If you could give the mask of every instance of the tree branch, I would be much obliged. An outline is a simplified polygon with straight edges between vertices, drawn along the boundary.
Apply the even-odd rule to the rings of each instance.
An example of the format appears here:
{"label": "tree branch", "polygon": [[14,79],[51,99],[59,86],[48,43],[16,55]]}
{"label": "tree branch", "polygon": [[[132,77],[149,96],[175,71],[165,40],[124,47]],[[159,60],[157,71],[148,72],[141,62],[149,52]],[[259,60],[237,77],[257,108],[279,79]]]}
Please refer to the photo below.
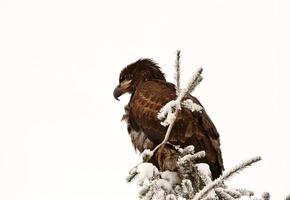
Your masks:
{"label": "tree branch", "polygon": [[177,96],[180,92],[180,55],[181,51],[179,50],[178,49],[176,53],[176,57],[175,70],[176,70],[175,73],[176,89]]}
{"label": "tree branch", "polygon": [[244,162],[231,169],[231,170],[225,173],[219,178],[215,180],[210,184],[209,184],[202,189],[199,193],[197,193],[193,199],[194,200],[199,200],[203,198],[209,192],[219,184],[226,180],[236,173],[244,169],[252,164],[261,160],[261,157],[259,156],[251,159],[247,160]]}

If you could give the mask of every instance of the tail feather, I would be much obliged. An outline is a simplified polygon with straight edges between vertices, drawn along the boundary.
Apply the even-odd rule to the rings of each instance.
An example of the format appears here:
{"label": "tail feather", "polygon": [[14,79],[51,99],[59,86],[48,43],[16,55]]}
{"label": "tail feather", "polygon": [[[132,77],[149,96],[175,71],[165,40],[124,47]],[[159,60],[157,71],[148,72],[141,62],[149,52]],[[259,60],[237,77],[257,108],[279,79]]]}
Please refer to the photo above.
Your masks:
{"label": "tail feather", "polygon": [[223,170],[223,166],[222,168],[219,164],[214,163],[210,163],[209,166],[212,176],[212,180],[214,180],[221,176]]}

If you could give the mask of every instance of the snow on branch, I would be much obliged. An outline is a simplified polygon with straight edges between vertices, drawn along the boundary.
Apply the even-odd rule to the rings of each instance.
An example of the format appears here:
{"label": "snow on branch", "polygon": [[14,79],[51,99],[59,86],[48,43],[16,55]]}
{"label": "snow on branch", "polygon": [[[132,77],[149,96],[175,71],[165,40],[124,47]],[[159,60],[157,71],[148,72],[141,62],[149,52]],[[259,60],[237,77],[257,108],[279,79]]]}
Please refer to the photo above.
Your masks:
{"label": "snow on branch", "polygon": [[188,109],[192,112],[199,112],[203,110],[203,107],[195,103],[190,99],[187,99],[183,101],[182,104],[183,107]]}
{"label": "snow on branch", "polygon": [[206,154],[205,155],[205,151],[200,151],[200,152],[193,154],[188,154],[185,156],[184,156],[180,159],[178,161],[179,164],[182,165],[185,163],[191,163],[196,161],[197,159],[204,158]]}
{"label": "snow on branch", "polygon": [[210,184],[209,184],[202,189],[198,194],[196,194],[193,200],[199,200],[203,198],[207,193],[216,187],[224,181],[228,179],[235,174],[240,171],[244,169],[252,164],[261,160],[261,157],[258,156],[251,159],[247,160],[233,168],[227,172],[222,175],[222,176],[215,180]]}
{"label": "snow on branch", "polygon": [[167,126],[174,123],[175,119],[176,119],[176,115],[177,111],[181,109],[180,103],[179,103],[175,100],[171,100],[173,101],[170,101],[162,107],[160,111],[157,116],[158,119],[164,121],[161,121],[161,125],[166,126]]}
{"label": "snow on branch", "polygon": [[174,76],[176,83],[176,90],[177,96],[180,92],[180,55],[181,51],[179,50],[177,50],[176,55],[175,71],[175,76]]}
{"label": "snow on branch", "polygon": [[201,68],[198,68],[192,77],[185,90],[181,91],[181,94],[178,96],[177,101],[180,97],[180,100],[182,100],[186,93],[190,93],[193,92],[197,85],[199,85],[199,84],[203,79],[203,77],[201,76],[203,69],[203,68],[199,67]]}
{"label": "snow on branch", "polygon": [[[258,161],[261,157],[257,157],[244,162],[226,173],[215,181],[211,181],[211,174],[207,164],[202,163],[197,163],[197,158],[201,158],[205,156],[205,152],[194,152],[194,147],[190,146],[183,148],[175,147],[178,151],[177,172],[165,171],[159,171],[152,163],[141,163],[132,169],[129,173],[127,180],[130,182],[135,179],[140,188],[138,195],[141,200],[162,200],[167,199],[172,200],[193,200],[197,199],[214,200],[236,200],[241,198],[250,200],[253,195],[253,192],[246,190],[228,188],[224,183],[224,180],[253,163]],[[262,197],[256,200],[267,200]]]}
{"label": "snow on branch", "polygon": [[231,200],[235,200],[235,198],[230,195],[223,190],[224,189],[219,188],[218,187],[215,191],[218,197],[222,198],[220,199]]}

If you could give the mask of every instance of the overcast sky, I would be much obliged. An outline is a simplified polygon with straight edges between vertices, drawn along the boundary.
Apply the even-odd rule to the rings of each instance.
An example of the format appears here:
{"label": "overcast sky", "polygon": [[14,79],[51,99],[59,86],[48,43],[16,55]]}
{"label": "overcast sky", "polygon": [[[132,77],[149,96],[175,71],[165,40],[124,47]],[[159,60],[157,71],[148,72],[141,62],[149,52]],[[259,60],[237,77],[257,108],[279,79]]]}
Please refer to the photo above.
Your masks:
{"label": "overcast sky", "polygon": [[128,64],[142,57],[152,58],[160,64],[169,81],[173,81],[173,68],[176,49],[182,50],[182,83],[186,84],[193,71],[201,65],[204,69],[204,80],[193,94],[199,98],[219,131],[225,167],[228,169],[245,159],[258,155],[262,156],[263,160],[234,177],[227,184],[233,187],[250,189],[259,194],[268,190],[275,199],[281,199],[290,193],[289,181],[290,177],[290,127],[289,115],[290,109],[289,80],[290,24],[289,1],[276,0],[164,1],[108,1],[86,0],[82,1],[56,0],[45,1],[33,0],[0,0],[0,200],[79,200],[102,199],[107,200],[124,199],[131,200],[136,199],[138,188],[133,184],[127,184],[125,180],[128,170],[141,160],[134,151],[126,131],[126,125],[120,122],[124,105],[129,101],[129,96],[122,97],[120,103],[113,99],[112,91],[117,84],[120,70]]}

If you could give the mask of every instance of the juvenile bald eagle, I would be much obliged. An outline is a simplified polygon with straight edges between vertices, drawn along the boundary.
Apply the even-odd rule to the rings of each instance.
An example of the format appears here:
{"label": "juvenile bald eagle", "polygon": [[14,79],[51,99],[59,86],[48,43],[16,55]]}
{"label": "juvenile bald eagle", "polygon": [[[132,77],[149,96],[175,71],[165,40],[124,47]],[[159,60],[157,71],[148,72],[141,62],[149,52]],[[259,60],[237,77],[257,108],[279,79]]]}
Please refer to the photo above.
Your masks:
{"label": "juvenile bald eagle", "polygon": [[[175,85],[166,81],[165,77],[155,62],[149,59],[140,59],[134,63],[130,64],[121,71],[119,79],[119,84],[115,89],[113,94],[116,99],[124,93],[130,93],[131,97],[129,102],[125,109],[125,114],[123,118],[127,123],[127,129],[134,147],[141,153],[146,149],[153,150],[155,146],[162,142],[168,127],[161,126],[160,121],[157,117],[158,113],[163,106],[168,102],[177,99]],[[206,152],[206,158],[200,162],[205,162],[209,165],[213,179],[221,175],[223,169],[223,164],[220,145],[219,135],[213,123],[205,111],[199,112],[192,112],[184,107],[178,114],[169,138],[169,143],[183,147],[190,145],[194,145],[196,152],[203,150]],[[157,151],[150,161],[161,170],[170,170],[174,171],[176,168],[176,162],[177,156],[176,151],[172,146],[167,145]],[[190,99],[195,103],[201,106],[200,102],[194,97],[188,94],[185,99]]]}

